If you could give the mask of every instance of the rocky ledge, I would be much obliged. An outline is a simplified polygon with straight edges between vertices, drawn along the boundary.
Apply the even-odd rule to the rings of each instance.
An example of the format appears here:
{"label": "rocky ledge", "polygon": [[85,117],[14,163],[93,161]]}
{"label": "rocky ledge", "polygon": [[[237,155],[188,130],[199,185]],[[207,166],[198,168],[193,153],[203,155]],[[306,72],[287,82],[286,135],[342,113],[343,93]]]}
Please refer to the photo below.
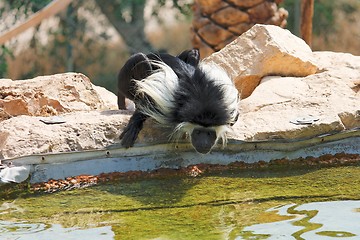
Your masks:
{"label": "rocky ledge", "polygon": [[[358,132],[360,125],[360,57],[345,53],[325,52],[312,52],[305,42],[293,35],[288,31],[278,27],[269,25],[255,25],[255,26],[218,52],[203,60],[217,63],[227,71],[234,81],[241,95],[240,116],[230,135],[230,143],[285,141],[295,141],[346,132]],[[103,149],[119,142],[119,135],[132,113],[132,109],[124,111],[117,110],[116,103],[117,99],[115,95],[103,88],[94,86],[85,75],[77,73],[66,73],[49,76],[43,76],[28,80],[16,80],[4,79],[0,80],[0,161],[36,154],[59,153]],[[168,143],[169,130],[148,120],[135,146],[159,145]],[[213,151],[226,154],[226,150],[218,148]],[[168,151],[178,151],[172,144]],[[241,151],[232,148],[232,151]],[[359,154],[358,149],[354,152]]]}

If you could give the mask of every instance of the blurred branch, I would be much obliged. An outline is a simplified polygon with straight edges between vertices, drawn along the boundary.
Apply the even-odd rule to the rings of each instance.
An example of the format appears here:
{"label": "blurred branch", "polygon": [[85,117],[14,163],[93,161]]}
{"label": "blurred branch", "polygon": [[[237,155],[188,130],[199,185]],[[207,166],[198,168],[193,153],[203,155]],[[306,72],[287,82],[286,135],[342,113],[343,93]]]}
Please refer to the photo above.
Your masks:
{"label": "blurred branch", "polygon": [[311,47],[312,43],[312,22],[314,10],[314,0],[301,0],[301,24],[300,28],[301,34],[302,39]]}
{"label": "blurred branch", "polygon": [[21,24],[15,27],[1,36],[0,37],[0,45],[3,44],[24,31],[41,23],[42,20],[56,14],[62,10],[70,4],[72,0],[55,0],[52,2],[44,8],[40,10],[31,16],[28,20]]}
{"label": "blurred branch", "polygon": [[[141,0],[131,1],[125,8],[122,4],[115,0],[95,0],[102,12],[107,18],[121,36],[129,48],[130,52],[134,53],[139,51],[144,52],[149,52],[153,51],[153,48],[147,39],[144,30],[145,26],[144,15],[144,11],[146,0]],[[125,11],[130,11],[128,18],[124,18]]]}

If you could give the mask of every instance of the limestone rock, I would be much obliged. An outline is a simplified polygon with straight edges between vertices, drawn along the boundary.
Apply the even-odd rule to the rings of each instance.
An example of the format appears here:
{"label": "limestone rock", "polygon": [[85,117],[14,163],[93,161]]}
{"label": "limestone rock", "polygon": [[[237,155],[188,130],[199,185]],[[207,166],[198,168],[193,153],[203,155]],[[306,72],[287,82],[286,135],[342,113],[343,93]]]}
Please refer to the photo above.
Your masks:
{"label": "limestone rock", "polygon": [[98,92],[104,89],[100,87],[95,87],[85,75],[76,73],[67,73],[48,76],[43,76],[28,80],[21,80],[13,81],[9,79],[2,79],[0,82],[0,108],[1,110],[0,119],[6,119],[10,116],[27,115],[35,116],[54,115],[73,111],[111,109],[115,109],[118,107],[110,102],[114,100],[108,100],[107,94],[99,95]]}
{"label": "limestone rock", "polygon": [[[269,76],[263,78],[260,83],[249,97],[241,101],[240,105],[240,109],[241,114],[238,121],[234,127],[234,138],[244,140],[259,141],[281,139],[306,139],[321,135],[332,134],[347,130],[357,129],[360,128],[360,96],[359,91],[354,90],[360,83],[360,57],[342,53],[321,52],[312,53],[314,63],[322,69],[322,71],[305,77],[291,77]],[[312,124],[298,125],[291,123],[292,120],[306,116],[311,116],[320,119]]]}
{"label": "limestone rock", "polygon": [[[52,153],[82,151],[98,149],[103,149],[112,144],[120,144],[119,136],[122,130],[127,124],[133,112],[128,110],[106,110],[104,111],[85,111],[62,114],[61,119],[65,122],[60,124],[45,124],[42,120],[51,119],[51,117],[31,116],[19,116],[6,120],[0,122],[0,160],[21,156],[36,154]],[[145,122],[143,131],[140,133],[136,143],[139,144],[147,144],[155,142],[167,142],[171,129],[161,126],[150,119]]]}
{"label": "limestone rock", "polygon": [[[117,102],[117,96],[114,94],[113,94],[103,87],[92,85],[92,86],[98,95],[100,99],[104,104],[101,109],[103,110],[110,109],[108,110],[112,109],[113,110],[118,109]],[[135,107],[131,104],[133,104],[130,100],[126,99],[126,103],[127,109],[132,109]]]}
{"label": "limestone rock", "polygon": [[0,122],[0,159],[4,159],[19,156],[44,153],[79,151],[94,149],[101,149],[117,141],[121,130],[125,126],[129,116],[129,112],[113,110],[105,111],[87,111],[62,114],[61,116],[65,123],[59,124],[46,124],[39,120],[48,118],[50,117],[30,116],[18,116]]}
{"label": "limestone rock", "polygon": [[258,85],[263,77],[268,75],[289,76],[294,76],[303,77],[317,72],[318,68],[315,63],[310,47],[301,39],[293,35],[288,31],[276,26],[258,24],[229,44],[220,51],[204,59],[205,62],[215,62],[226,70],[234,81],[243,99],[249,96]]}

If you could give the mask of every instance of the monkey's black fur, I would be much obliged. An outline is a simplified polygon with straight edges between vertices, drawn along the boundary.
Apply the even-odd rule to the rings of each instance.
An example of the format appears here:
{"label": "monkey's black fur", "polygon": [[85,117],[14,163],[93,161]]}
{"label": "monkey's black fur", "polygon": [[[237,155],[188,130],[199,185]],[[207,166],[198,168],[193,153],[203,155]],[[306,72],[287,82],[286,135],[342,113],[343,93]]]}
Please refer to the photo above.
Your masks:
{"label": "monkey's black fur", "polygon": [[118,103],[119,109],[126,109],[125,102],[125,97],[134,101],[136,109],[127,126],[120,136],[122,145],[126,147],[132,147],[143,126],[144,122],[148,117],[152,117],[161,124],[171,125],[174,129],[175,136],[178,132],[187,132],[195,149],[201,153],[208,153],[221,137],[224,145],[226,141],[227,126],[232,125],[236,122],[238,114],[237,109],[238,94],[232,82],[222,70],[214,65],[201,64],[198,50],[194,49],[184,51],[176,57],[168,54],[148,54],[138,53],[130,57],[120,71],[118,77]]}

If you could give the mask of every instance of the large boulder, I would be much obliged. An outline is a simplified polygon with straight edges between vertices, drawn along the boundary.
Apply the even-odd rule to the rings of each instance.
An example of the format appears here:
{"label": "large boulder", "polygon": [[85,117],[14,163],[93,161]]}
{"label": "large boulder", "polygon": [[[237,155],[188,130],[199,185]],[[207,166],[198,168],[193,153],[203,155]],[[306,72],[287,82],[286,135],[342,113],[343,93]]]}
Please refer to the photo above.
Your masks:
{"label": "large boulder", "polygon": [[[82,151],[96,149],[101,149],[115,142],[118,138],[120,133],[120,129],[124,127],[130,115],[123,112],[111,110],[103,111],[89,111],[66,113],[61,115],[60,118],[49,117],[29,116],[24,115],[11,118],[0,122],[0,159],[5,159],[34,154],[53,153],[78,151]],[[54,120],[62,120],[58,123],[47,124],[43,122]]]}
{"label": "large boulder", "polygon": [[203,61],[217,63],[227,71],[234,81],[242,97],[240,105],[241,113],[239,120],[234,127],[233,138],[241,140],[253,141],[281,139],[303,139],[325,134],[330,134],[346,130],[360,128],[360,96],[359,92],[360,80],[360,57],[345,53],[323,52],[312,52],[308,45],[301,39],[293,35],[289,31],[275,26],[265,25],[256,25],[220,51],[208,57]]}
{"label": "large boulder", "polygon": [[116,109],[116,96],[108,94],[98,94],[104,89],[94,85],[90,82],[89,78],[82,74],[76,73],[66,73],[47,76],[41,76],[28,80],[20,80],[14,81],[10,79],[0,79],[0,120],[6,119],[12,116],[26,115],[35,116],[48,116],[61,114],[76,111],[84,111],[108,109]]}
{"label": "large boulder", "polygon": [[318,69],[310,47],[301,39],[293,35],[289,31],[273,25],[265,25],[257,24],[221,50],[204,59],[205,62],[213,62],[218,64],[226,70],[235,83],[243,99],[249,96],[259,84],[262,78],[269,75],[304,77],[316,73]]}
{"label": "large boulder", "polygon": [[[309,138],[325,134],[332,134],[347,130],[355,129],[360,127],[360,95],[359,91],[360,81],[360,58],[349,54],[325,52],[314,52],[312,55],[318,66],[321,66],[322,72],[304,77],[290,77],[268,76],[263,78],[260,83],[249,97],[241,101],[240,105],[241,111],[241,115],[238,122],[234,127],[234,137],[239,139],[254,140],[297,139]],[[315,121],[312,124],[305,122],[301,125],[301,119],[307,119]],[[295,123],[299,120],[299,124]]]}
{"label": "large boulder", "polygon": [[117,97],[106,89],[92,84],[88,77],[79,73],[66,73],[47,76],[41,76],[27,80],[0,79],[0,159],[4,159],[27,155],[44,153],[77,151],[102,148],[114,142],[115,136],[123,118],[117,118],[112,115],[111,110],[117,109]]}

